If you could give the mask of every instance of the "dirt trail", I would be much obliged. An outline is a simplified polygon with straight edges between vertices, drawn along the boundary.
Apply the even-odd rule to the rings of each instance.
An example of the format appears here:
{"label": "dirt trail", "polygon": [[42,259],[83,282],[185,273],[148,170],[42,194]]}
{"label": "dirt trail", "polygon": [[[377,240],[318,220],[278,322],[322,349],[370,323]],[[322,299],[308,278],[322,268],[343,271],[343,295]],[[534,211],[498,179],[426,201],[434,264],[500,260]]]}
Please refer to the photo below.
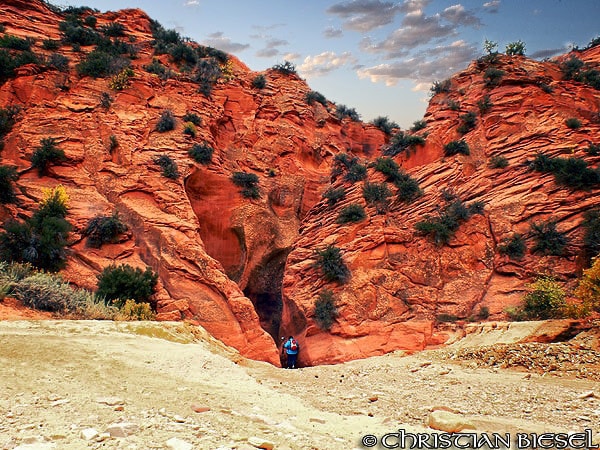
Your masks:
{"label": "dirt trail", "polygon": [[[46,320],[0,322],[0,449],[52,448],[61,449],[163,449],[175,437],[197,449],[253,449],[252,438],[265,439],[277,449],[362,449],[361,436],[368,434],[379,436],[401,429],[424,432],[430,409],[443,406],[468,416],[482,432],[580,431],[587,428],[600,432],[600,386],[597,382],[477,367],[446,360],[440,350],[408,356],[393,354],[338,365],[285,370],[243,358],[203,332],[184,324]],[[115,423],[130,423],[126,438],[102,434]],[[94,428],[100,435],[87,439],[84,430]],[[592,390],[596,396],[579,397]]]}

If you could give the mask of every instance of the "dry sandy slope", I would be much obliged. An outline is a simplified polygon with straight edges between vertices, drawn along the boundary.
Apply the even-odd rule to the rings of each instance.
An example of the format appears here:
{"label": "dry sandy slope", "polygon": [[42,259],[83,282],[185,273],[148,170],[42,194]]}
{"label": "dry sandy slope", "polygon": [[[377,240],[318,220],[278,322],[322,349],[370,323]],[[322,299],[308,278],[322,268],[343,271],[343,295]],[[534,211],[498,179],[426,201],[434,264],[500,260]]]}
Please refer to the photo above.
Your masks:
{"label": "dry sandy slope", "polygon": [[[166,448],[165,443],[173,436],[186,441],[198,449],[248,449],[250,437],[264,438],[274,443],[276,449],[300,449],[341,450],[361,448],[360,438],[368,432],[378,436],[402,428],[422,432],[431,407],[444,406],[460,411],[474,420],[479,430],[504,432],[582,430],[588,427],[600,432],[600,390],[597,382],[533,375],[528,380],[519,372],[468,367],[441,359],[439,353],[425,352],[407,357],[395,354],[331,366],[315,367],[289,371],[245,359],[201,331],[182,324],[44,320],[0,322],[0,449],[12,449],[37,440],[37,448],[76,449],[94,448],[137,449]],[[81,436],[81,430],[91,427],[103,433],[111,423],[132,422],[138,426],[129,437],[86,441]],[[577,396],[594,389],[597,397],[582,399]],[[193,412],[192,405],[211,409],[204,412]]]}

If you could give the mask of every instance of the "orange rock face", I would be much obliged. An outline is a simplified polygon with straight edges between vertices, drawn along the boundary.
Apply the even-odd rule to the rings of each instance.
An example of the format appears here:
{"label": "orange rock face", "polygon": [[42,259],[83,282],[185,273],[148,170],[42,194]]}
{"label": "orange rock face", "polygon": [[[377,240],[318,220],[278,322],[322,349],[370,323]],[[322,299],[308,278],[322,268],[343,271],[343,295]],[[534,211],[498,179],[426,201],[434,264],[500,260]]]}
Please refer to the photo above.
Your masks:
{"label": "orange rock face", "polygon": [[[79,77],[74,66],[94,47],[85,45],[80,53],[63,44],[58,51],[70,59],[67,73],[34,63],[23,67],[0,86],[0,106],[18,105],[23,108],[12,131],[5,137],[1,163],[18,166],[19,204],[0,207],[0,220],[32,214],[43,188],[63,184],[72,199],[68,219],[73,225],[65,278],[77,286],[95,289],[97,275],[111,263],[149,266],[159,274],[158,320],[186,320],[199,325],[246,356],[279,364],[277,345],[280,336],[294,334],[302,344],[301,364],[333,363],[402,349],[412,351],[443,344],[447,336],[434,325],[440,313],[466,320],[485,306],[493,317],[501,317],[505,308],[520,301],[527,285],[538,273],[551,272],[568,286],[582,267],[582,213],[598,204],[598,190],[574,191],[558,186],[551,175],[528,171],[527,163],[538,151],[553,156],[578,155],[595,166],[598,158],[583,153],[588,144],[599,141],[598,91],[580,83],[564,81],[556,63],[501,56],[496,66],[505,73],[497,87],[485,86],[485,67],[479,62],[452,78],[450,91],[433,97],[426,115],[425,144],[393,158],[419,182],[424,195],[409,205],[395,197],[384,215],[364,203],[362,181],[351,183],[336,178],[333,187],[346,187],[346,198],[334,207],[327,206],[321,195],[331,184],[331,171],[335,155],[347,151],[364,162],[379,158],[388,138],[374,126],[335,117],[335,104],[306,104],[307,84],[297,76],[265,70],[266,87],[259,89],[251,85],[257,74],[231,56],[228,77],[217,82],[209,98],[198,92],[198,87],[165,55],[155,55],[149,18],[139,9],[113,13],[95,13],[99,27],[117,21],[139,49],[130,86],[120,91],[110,89],[110,78]],[[47,57],[52,53],[42,48],[42,39],[60,39],[59,22],[65,18],[39,1],[7,0],[0,7],[7,33],[37,39],[32,51]],[[528,252],[522,260],[513,261],[497,252],[499,243],[514,232],[523,233],[530,248],[529,222],[553,219],[571,240],[566,257],[540,256]],[[484,212],[463,223],[447,245],[439,246],[415,232],[415,224],[441,207],[445,190],[466,202],[484,201]],[[119,242],[94,249],[87,247],[81,234],[92,217],[117,211],[130,230]],[[313,266],[315,250],[329,244],[339,247],[351,274],[347,284],[328,283]],[[46,137],[55,138],[69,160],[51,168],[46,178],[29,169],[34,148]],[[333,292],[337,314],[329,331],[315,323],[315,301],[325,287]],[[257,175],[259,198],[245,198],[230,177],[238,171]],[[368,219],[356,224],[339,225],[336,220],[341,208],[355,202],[365,206]],[[166,154],[177,163],[181,177],[175,180],[164,178],[154,158]],[[207,144],[215,150],[210,164],[197,163],[187,154],[194,144]],[[143,69],[156,56],[177,74],[165,81]],[[444,144],[464,137],[471,154],[444,157]],[[160,133],[155,126],[164,110],[171,110],[176,118],[175,130]],[[183,115],[194,111],[202,120],[194,137],[184,134]],[[477,111],[476,126],[462,136],[457,129],[465,112]],[[491,156],[505,156],[510,165],[502,170],[488,168]],[[600,62],[598,47],[577,54],[583,61]],[[568,117],[578,117],[584,125],[577,130],[564,126]],[[485,114],[478,113],[478,104],[487,94],[492,105]],[[368,167],[368,181],[384,182],[383,175]],[[100,105],[103,92],[114,98],[109,109]]]}
{"label": "orange rock face", "polygon": [[[296,335],[304,349],[299,362],[306,364],[341,361],[383,353],[396,349],[417,350],[443,343],[447,336],[433,325],[440,315],[463,320],[477,317],[484,307],[492,318],[502,318],[506,308],[520,304],[530,282],[542,274],[551,274],[569,288],[575,284],[585,260],[583,245],[583,213],[600,205],[599,189],[580,191],[557,185],[552,175],[531,171],[528,164],[540,152],[552,157],[579,157],[595,168],[600,160],[585,153],[589,145],[600,141],[599,91],[581,83],[564,80],[557,62],[536,62],[523,57],[501,56],[495,67],[504,72],[498,86],[486,86],[483,76],[487,67],[477,62],[452,78],[449,92],[434,95],[425,116],[426,128],[418,133],[426,136],[426,144],[394,157],[418,181],[425,194],[409,205],[394,200],[386,215],[378,215],[362,198],[361,185],[336,182],[336,186],[345,186],[349,194],[339,206],[330,209],[323,203],[317,205],[306,218],[297,244],[288,257],[283,284],[283,321],[285,333]],[[445,205],[444,192],[450,192],[466,203],[484,202],[484,215],[474,215],[461,226],[447,245],[439,246],[415,231],[415,224]],[[532,253],[534,238],[530,231],[531,222],[555,220],[559,232],[565,232],[569,242],[564,256],[546,256]],[[346,284],[327,283],[318,269],[314,268],[315,250],[330,244],[339,248],[352,275]],[[322,330],[315,320],[315,301],[325,288],[333,291],[338,314],[330,330]],[[514,260],[499,253],[498,246],[514,233],[522,234],[528,249],[522,259]],[[358,203],[366,207],[367,219],[359,223],[341,226],[335,222],[341,208],[351,203]],[[470,155],[444,156],[444,146],[451,141],[465,139],[470,149]],[[463,115],[470,111],[476,112],[477,121],[473,129],[463,134],[458,131]],[[596,66],[600,61],[600,52],[597,47],[574,54],[580,59]],[[503,169],[492,169],[489,165],[492,156],[505,156],[509,165]],[[564,122],[571,117],[577,117],[583,125],[577,129],[569,128]],[[481,114],[478,103],[489,95],[489,110]],[[380,182],[385,178],[370,168],[368,180]]]}
{"label": "orange rock face", "polygon": [[[346,148],[362,152],[380,148],[386,137],[373,126],[342,122],[321,105],[307,105],[305,95],[311,90],[298,76],[265,71],[267,85],[263,90],[250,87],[256,74],[231,56],[231,80],[217,83],[210,98],[198,93],[198,85],[181,76],[164,81],[142,69],[154,58],[149,17],[137,9],[117,13],[96,14],[97,28],[112,22],[121,23],[138,48],[138,58],[131,62],[135,73],[128,88],[118,91],[110,89],[110,79],[77,76],[75,64],[94,47],[83,47],[80,54],[63,45],[58,51],[70,58],[70,70],[65,74],[44,66],[25,66],[0,86],[0,106],[18,105],[23,108],[11,133],[6,136],[1,164],[16,165],[21,174],[16,187],[28,191],[17,208],[9,205],[2,210],[2,220],[18,214],[30,214],[45,187],[63,184],[72,198],[68,219],[74,226],[65,277],[75,285],[95,289],[97,274],[110,263],[150,266],[159,274],[158,320],[194,320],[247,357],[280,363],[273,337],[278,335],[281,312],[281,282],[285,260],[296,240],[302,218],[319,200],[327,181],[333,156]],[[38,1],[24,2],[14,0],[0,5],[8,34],[36,38],[32,51],[49,57],[41,45],[43,39],[60,39],[59,22],[65,19]],[[95,249],[87,248],[80,234],[92,217],[117,211],[130,230],[121,242]],[[69,162],[51,168],[47,177],[40,178],[35,171],[28,170],[32,153],[44,137],[54,137],[67,156]],[[234,171],[258,174],[260,199],[245,199],[230,179]],[[182,176],[177,181],[164,178],[153,159],[165,153],[177,163]],[[209,145],[215,150],[210,165],[196,164],[187,153],[195,143]],[[178,118],[175,130],[159,134],[154,128],[162,112],[168,109]],[[182,117],[192,111],[203,119],[194,138],[184,134]],[[103,92],[114,98],[108,110],[99,104]],[[111,150],[111,139],[119,143]],[[32,26],[28,17],[37,17]],[[168,56],[159,57],[168,65]]]}

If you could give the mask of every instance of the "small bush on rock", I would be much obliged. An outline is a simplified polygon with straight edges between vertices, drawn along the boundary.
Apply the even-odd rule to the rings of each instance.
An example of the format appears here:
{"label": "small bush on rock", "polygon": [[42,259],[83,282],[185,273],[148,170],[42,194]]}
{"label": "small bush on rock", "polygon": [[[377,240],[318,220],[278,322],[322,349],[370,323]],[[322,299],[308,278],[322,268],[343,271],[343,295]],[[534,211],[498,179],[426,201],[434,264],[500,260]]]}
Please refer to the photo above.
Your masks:
{"label": "small bush on rock", "polygon": [[34,152],[31,159],[32,167],[38,169],[39,176],[43,176],[47,174],[48,168],[51,164],[66,161],[66,156],[64,151],[57,146],[56,139],[52,138],[45,138],[41,140],[40,145]]}
{"label": "small bush on rock", "polygon": [[156,125],[155,129],[159,132],[164,132],[173,130],[175,127],[176,120],[173,114],[170,110],[165,110],[161,115]]}
{"label": "small bush on rock", "polygon": [[162,176],[171,179],[178,179],[180,175],[178,169],[177,163],[171,158],[167,155],[161,155],[153,159],[153,162],[158,165],[162,168]]}
{"label": "small bush on rock", "polygon": [[332,291],[328,289],[325,289],[320,292],[318,297],[314,305],[314,313],[315,321],[320,328],[324,330],[328,330],[330,329],[339,313],[335,305],[334,297]]}
{"label": "small bush on rock", "polygon": [[341,200],[345,198],[346,192],[343,187],[337,188],[330,187],[330,188],[326,190],[322,197],[327,199],[328,205],[331,207],[338,203]]}
{"label": "small bush on rock", "polygon": [[112,304],[120,308],[125,304],[126,300],[131,299],[138,303],[148,303],[154,292],[159,277],[148,266],[144,272],[139,268],[134,268],[129,265],[123,264],[119,266],[113,265],[106,267],[98,277],[98,282],[97,297],[104,297],[107,304]]}
{"label": "small bush on rock", "polygon": [[98,215],[91,219],[82,234],[87,237],[87,246],[94,248],[100,248],[104,243],[115,243],[119,235],[127,231],[127,227],[120,219],[117,212],[114,212],[111,216]]}
{"label": "small bush on rock", "polygon": [[341,250],[333,245],[329,245],[323,249],[315,251],[315,262],[312,266],[319,270],[320,270],[326,281],[343,284],[347,282],[350,276],[350,272],[342,257]]}
{"label": "small bush on rock", "polygon": [[341,209],[336,222],[340,224],[353,223],[359,222],[365,219],[366,215],[363,207],[359,204],[351,204]]}

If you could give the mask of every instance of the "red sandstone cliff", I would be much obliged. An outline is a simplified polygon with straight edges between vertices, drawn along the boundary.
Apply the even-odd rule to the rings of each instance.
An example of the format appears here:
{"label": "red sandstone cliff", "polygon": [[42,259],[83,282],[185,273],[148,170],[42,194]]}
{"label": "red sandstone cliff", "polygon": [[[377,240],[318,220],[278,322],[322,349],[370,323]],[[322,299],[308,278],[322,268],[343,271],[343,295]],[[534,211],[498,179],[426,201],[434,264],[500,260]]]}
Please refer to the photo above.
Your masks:
{"label": "red sandstone cliff", "polygon": [[[420,349],[443,342],[446,336],[433,327],[440,312],[466,318],[485,305],[494,317],[521,299],[525,286],[538,272],[551,271],[568,285],[580,268],[582,213],[598,203],[598,189],[582,193],[557,186],[552,176],[529,171],[525,163],[541,151],[552,156],[575,154],[595,166],[598,158],[584,154],[583,149],[599,139],[599,92],[586,85],[564,80],[556,63],[502,56],[496,66],[505,72],[498,86],[487,88],[482,77],[486,68],[477,62],[452,78],[450,92],[433,96],[426,114],[426,144],[407,155],[402,153],[394,158],[419,181],[425,195],[408,205],[395,200],[386,215],[367,207],[368,219],[358,224],[341,226],[335,222],[340,208],[352,202],[362,203],[362,183],[346,184],[347,198],[335,208],[328,208],[320,197],[329,184],[334,155],[348,150],[364,161],[376,159],[387,139],[375,126],[335,118],[333,105],[308,105],[304,97],[311,89],[299,77],[267,69],[265,89],[252,88],[254,73],[232,56],[231,79],[218,82],[209,98],[198,92],[198,86],[182,74],[164,81],[142,69],[155,57],[149,18],[139,10],[97,14],[98,26],[119,22],[138,49],[131,86],[121,91],[110,90],[108,78],[80,77],[74,67],[93,47],[76,52],[64,44],[58,51],[71,59],[67,74],[35,63],[25,66],[0,86],[0,107],[19,104],[23,108],[12,131],[6,137],[0,163],[19,166],[19,204],[1,207],[0,219],[29,215],[40,198],[42,188],[63,183],[72,199],[68,220],[74,225],[65,277],[77,285],[94,289],[98,272],[113,262],[152,267],[159,275],[158,318],[162,320],[193,320],[246,356],[276,363],[278,358],[273,336],[295,333],[303,345],[302,359],[305,364],[342,361],[402,349]],[[515,231],[526,233],[531,220],[557,219],[559,230],[567,232],[571,243],[566,257],[528,255],[517,263],[497,253],[498,243]],[[1,20],[9,34],[37,39],[33,51],[48,56],[40,41],[60,38],[59,23],[64,18],[38,1],[7,0],[0,5]],[[452,191],[464,201],[485,201],[484,215],[476,215],[462,225],[448,246],[439,247],[415,232],[414,225],[441,204],[443,190]],[[117,210],[131,230],[122,242],[90,250],[80,235],[90,218]],[[313,266],[314,250],[330,243],[340,247],[352,273],[348,284],[341,286],[325,282]],[[472,154],[443,157],[443,145],[462,136],[457,130],[461,115],[473,109],[486,94],[493,105],[464,137]],[[32,151],[44,137],[55,137],[69,161],[50,169],[49,176],[41,177],[29,169]],[[324,286],[333,289],[339,314],[330,331],[323,331],[314,323],[314,301]],[[252,200],[243,197],[229,178],[236,170],[258,174],[261,198]],[[210,165],[197,164],[186,154],[193,144],[206,142],[216,150]],[[165,179],[152,158],[167,153],[179,165],[180,180]],[[203,118],[196,138],[184,135],[182,117],[191,110]],[[170,109],[178,119],[175,130],[159,134],[154,128],[163,110]],[[506,156],[510,164],[504,171],[488,168],[492,155]],[[578,54],[583,61],[600,63],[600,50],[596,47]],[[100,106],[100,95],[107,91],[115,100],[109,109]],[[569,117],[578,117],[584,125],[576,131],[564,125]],[[368,181],[383,181],[383,176],[369,168]],[[110,142],[114,134],[119,144],[111,153]],[[165,54],[159,60],[177,70]],[[449,99],[460,105],[459,110],[448,108]],[[540,82],[552,87],[551,93],[540,89]]]}
{"label": "red sandstone cliff", "polygon": [[[94,289],[98,272],[113,262],[152,267],[159,274],[158,315],[159,320],[193,319],[222,341],[239,349],[246,356],[278,363],[277,349],[271,336],[261,326],[277,336],[281,306],[280,283],[285,259],[297,237],[301,219],[319,199],[327,182],[332,156],[343,150],[376,151],[384,142],[384,135],[373,126],[338,120],[320,104],[308,105],[304,99],[309,87],[298,77],[267,70],[265,89],[251,89],[252,79],[257,75],[232,56],[232,80],[217,83],[210,98],[198,93],[198,85],[181,76],[164,81],[142,69],[154,56],[149,18],[139,9],[114,13],[97,14],[97,28],[113,22],[122,24],[138,49],[131,86],[119,92],[109,89],[109,78],[79,77],[73,67],[94,47],[83,47],[80,53],[63,44],[59,51],[71,59],[68,74],[34,64],[19,68],[16,75],[0,86],[0,106],[17,105],[23,107],[13,131],[6,137],[1,163],[17,165],[19,171],[25,171],[16,184],[26,195],[19,196],[19,207],[3,207],[2,218],[30,213],[40,198],[42,188],[63,183],[72,199],[69,220],[74,226],[65,277],[77,285]],[[6,34],[37,39],[32,51],[48,57],[51,52],[42,49],[42,39],[60,39],[61,14],[53,13],[39,1],[25,2],[13,0],[0,4]],[[117,210],[130,228],[130,240],[96,249],[87,248],[80,234],[90,218]],[[49,176],[40,178],[35,171],[26,171],[34,149],[44,137],[54,137],[65,152],[69,162],[50,168]],[[251,200],[244,198],[229,178],[235,170],[258,174],[261,199]],[[183,176],[175,181],[164,178],[152,158],[165,153],[176,161]],[[197,164],[186,154],[193,144],[206,142],[215,149],[211,165]],[[181,117],[192,110],[203,119],[195,138],[184,135]],[[154,128],[163,110],[170,109],[179,120],[174,131],[159,133]],[[115,99],[108,110],[99,105],[101,94],[107,92]],[[119,146],[109,152],[111,135],[116,137]],[[252,302],[259,304],[264,317],[259,317]],[[169,66],[167,54],[159,57]]]}
{"label": "red sandstone cliff", "polygon": [[[444,333],[434,330],[435,318],[442,313],[465,319],[476,315],[481,307],[488,308],[492,318],[502,316],[505,308],[520,303],[526,291],[526,284],[540,274],[552,274],[568,286],[572,286],[584,263],[581,225],[584,212],[600,205],[600,190],[578,191],[557,185],[552,175],[530,171],[527,164],[538,152],[553,157],[580,157],[596,168],[600,159],[588,155],[585,150],[600,139],[600,92],[585,84],[564,80],[557,62],[537,62],[521,56],[501,56],[494,67],[505,72],[497,86],[487,87],[483,77],[489,65],[479,61],[452,77],[449,92],[433,95],[424,118],[428,126],[418,133],[426,137],[426,144],[395,159],[420,182],[425,195],[408,205],[395,201],[387,215],[376,215],[373,207],[367,207],[369,219],[354,225],[340,226],[334,222],[341,206],[354,202],[363,204],[360,182],[349,188],[350,194],[339,207],[332,209],[321,203],[306,217],[301,236],[288,258],[283,285],[284,309],[282,323],[304,343],[306,361],[312,363],[339,361],[402,349],[419,350],[445,341]],[[475,215],[461,226],[448,245],[439,246],[415,232],[415,224],[444,204],[442,194],[443,190],[452,192],[465,202],[481,201],[485,203],[484,215]],[[516,261],[498,253],[498,244],[514,233],[522,233],[530,250],[533,245],[529,223],[556,220],[558,230],[567,234],[570,243],[564,256],[541,256],[528,251],[522,260]],[[319,271],[312,268],[315,250],[325,244],[332,244],[340,248],[351,271],[350,281],[343,286],[324,282]],[[334,290],[339,315],[329,332],[321,330],[314,320],[314,301],[324,287]],[[470,155],[444,156],[444,144],[462,138],[469,144]],[[477,112],[477,125],[464,136],[456,130],[461,124],[460,116],[469,111]],[[600,48],[596,47],[573,55],[596,67],[600,62]],[[490,157],[498,155],[508,159],[508,167],[502,170],[489,168]],[[484,115],[478,112],[478,102],[488,95],[492,106]],[[573,116],[583,123],[579,129],[569,128],[564,122]],[[371,169],[368,176],[371,181],[384,181],[383,176]]]}

